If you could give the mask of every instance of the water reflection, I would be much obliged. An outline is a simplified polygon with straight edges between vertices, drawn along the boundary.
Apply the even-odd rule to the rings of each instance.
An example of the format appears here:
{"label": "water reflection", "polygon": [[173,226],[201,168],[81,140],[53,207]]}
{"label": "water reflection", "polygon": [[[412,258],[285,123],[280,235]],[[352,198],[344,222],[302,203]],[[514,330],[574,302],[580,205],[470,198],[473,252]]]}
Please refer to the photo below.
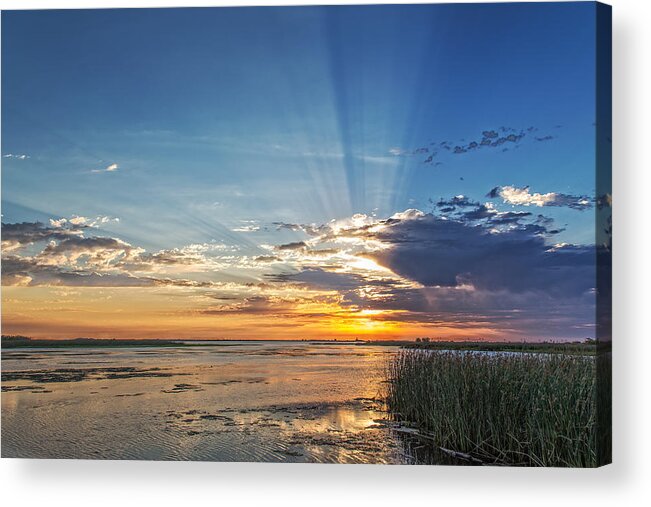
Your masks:
{"label": "water reflection", "polygon": [[363,345],[329,345],[261,342],[157,348],[20,350],[3,352],[2,457],[78,458],[364,463],[413,463],[401,440],[381,422],[386,416],[380,401],[384,367],[394,348]]}

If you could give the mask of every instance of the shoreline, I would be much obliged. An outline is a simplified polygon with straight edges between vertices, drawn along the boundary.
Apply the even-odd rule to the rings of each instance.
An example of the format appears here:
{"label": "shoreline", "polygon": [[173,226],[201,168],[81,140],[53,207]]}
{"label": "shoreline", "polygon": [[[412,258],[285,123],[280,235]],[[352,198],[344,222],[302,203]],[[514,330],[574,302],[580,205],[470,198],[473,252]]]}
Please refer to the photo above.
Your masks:
{"label": "shoreline", "polygon": [[495,342],[473,341],[436,341],[420,342],[404,340],[242,340],[198,340],[176,339],[114,339],[92,338],[58,339],[34,339],[26,337],[2,336],[1,350],[45,348],[89,348],[188,347],[231,346],[267,343],[287,343],[311,345],[336,345],[397,347],[409,349],[456,351],[509,352],[536,353],[556,353],[592,355],[609,349],[610,342],[597,345],[597,342]]}

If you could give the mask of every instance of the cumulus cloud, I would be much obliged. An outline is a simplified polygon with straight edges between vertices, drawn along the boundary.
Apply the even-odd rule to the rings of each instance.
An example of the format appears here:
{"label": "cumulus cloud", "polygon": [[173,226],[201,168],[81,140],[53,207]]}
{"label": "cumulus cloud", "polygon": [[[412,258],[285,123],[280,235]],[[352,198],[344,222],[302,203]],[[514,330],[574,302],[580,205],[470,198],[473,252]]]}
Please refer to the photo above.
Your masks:
{"label": "cumulus cloud", "polygon": [[[551,219],[525,211],[501,211],[496,203],[475,201],[462,194],[431,203],[430,213],[411,208],[384,218],[363,214],[319,224],[273,223],[277,230],[295,232],[295,241],[261,246],[266,255],[254,251],[243,254],[221,250],[222,245],[201,244],[150,252],[117,238],[99,235],[101,230],[89,225],[99,221],[85,217],[55,218],[47,225],[40,223],[3,224],[3,237],[14,250],[4,250],[2,275],[4,285],[36,286],[41,285],[168,287],[195,289],[197,294],[216,294],[227,303],[198,310],[213,313],[255,313],[296,317],[301,312],[297,307],[327,300],[329,316],[338,308],[347,312],[382,311],[372,318],[417,323],[436,329],[440,326],[490,327],[503,332],[536,327],[561,331],[588,323],[594,314],[595,246],[557,244],[551,239],[557,231]],[[238,279],[238,291],[224,292],[212,276],[224,269],[234,284],[238,270],[253,274]],[[323,310],[312,308],[305,315]]]}
{"label": "cumulus cloud", "polygon": [[48,227],[44,223],[38,222],[23,222],[10,224],[2,223],[2,248],[4,252],[13,251],[38,242],[44,241],[65,239],[71,236],[79,235],[83,234],[83,226],[62,223]]}
{"label": "cumulus cloud", "polygon": [[55,264],[43,263],[41,259],[11,255],[3,257],[2,264],[2,286],[84,286],[107,287],[140,287],[155,286],[156,282],[151,279],[135,277],[126,273],[102,273],[80,269],[71,269]]}
{"label": "cumulus cloud", "polygon": [[93,237],[71,236],[59,241],[53,241],[48,244],[37,257],[42,264],[63,265],[77,265],[81,260],[87,266],[98,268],[103,267],[109,267],[118,262],[123,262],[142,252],[141,248],[135,248],[131,245],[119,239],[106,237]]}
{"label": "cumulus cloud", "polygon": [[[476,338],[474,328],[492,329],[496,336],[530,337],[533,329],[535,336],[584,336],[594,318],[595,252],[599,249],[592,245],[555,244],[550,240],[556,232],[551,219],[525,211],[500,211],[490,203],[480,204],[461,195],[442,200],[431,214],[412,209],[397,213],[386,219],[339,221],[349,223],[345,228],[325,224],[328,230],[308,240],[311,249],[334,243],[340,245],[340,251],[323,263],[309,257],[309,249],[284,260],[280,272],[266,274],[266,279],[270,284],[338,294],[340,306],[356,311],[363,309],[380,312],[373,318],[431,326],[433,330],[448,327],[468,329],[469,337]],[[453,205],[454,212],[442,212]]]}
{"label": "cumulus cloud", "polygon": [[545,241],[546,230],[541,225],[529,224],[508,228],[498,232],[489,225],[480,225],[429,215],[421,217],[392,224],[373,234],[374,239],[387,243],[391,247],[366,254],[379,264],[400,275],[418,282],[425,286],[448,286],[471,285],[476,288],[494,290],[504,289],[514,292],[528,291],[561,294],[581,292],[593,287],[594,247],[575,247],[550,250]]}
{"label": "cumulus cloud", "polygon": [[150,252],[117,238],[96,235],[98,225],[115,220],[109,217],[86,218],[80,215],[69,218],[51,219],[49,226],[39,222],[2,223],[3,285],[58,285],[121,286],[147,286],[162,285],[201,286],[200,282],[169,278],[183,272],[197,272],[220,269],[226,266],[220,259],[206,256],[209,251],[217,251],[222,255],[231,255],[218,244],[198,244],[156,252]]}
{"label": "cumulus cloud", "polygon": [[[350,238],[357,238],[355,255],[367,258],[398,276],[426,287],[453,287],[468,286],[483,290],[505,290],[516,293],[531,292],[560,295],[581,293],[593,287],[594,247],[570,246],[551,248],[547,241],[556,231],[549,228],[550,222],[542,223],[529,212],[500,212],[489,204],[477,204],[461,195],[441,203],[441,207],[453,204],[460,209],[457,214],[444,216],[413,210],[397,213],[387,219],[353,228],[335,230],[321,238],[325,241]],[[295,281],[312,282],[327,275],[310,268],[288,277]],[[304,248],[295,242],[291,248]]]}
{"label": "cumulus cloud", "polygon": [[2,223],[2,249],[6,252],[14,251],[40,242],[65,240],[73,236],[83,236],[85,230],[89,228],[94,228],[110,222],[118,222],[119,218],[113,218],[104,216],[90,219],[85,217],[77,216],[69,218],[49,219],[49,226],[41,222]]}
{"label": "cumulus cloud", "polygon": [[75,215],[75,216],[69,218],[49,219],[49,222],[52,227],[61,228],[69,224],[73,226],[77,226],[98,227],[104,224],[111,223],[111,222],[115,223],[119,222],[119,218],[104,216],[100,216],[93,218],[89,218]]}
{"label": "cumulus cloud", "polygon": [[593,205],[593,199],[584,195],[575,195],[553,192],[544,193],[532,192],[529,187],[502,186],[492,188],[486,196],[490,198],[501,198],[504,203],[521,206],[535,206],[542,207],[546,206],[561,207],[567,207],[572,209],[581,210],[590,209]]}

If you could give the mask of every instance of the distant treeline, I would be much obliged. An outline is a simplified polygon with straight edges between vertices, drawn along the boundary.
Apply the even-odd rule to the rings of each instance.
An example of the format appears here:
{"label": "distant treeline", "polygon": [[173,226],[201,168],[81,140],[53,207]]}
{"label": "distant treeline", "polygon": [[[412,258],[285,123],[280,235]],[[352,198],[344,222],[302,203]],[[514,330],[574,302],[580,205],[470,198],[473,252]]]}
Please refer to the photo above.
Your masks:
{"label": "distant treeline", "polygon": [[179,345],[180,341],[156,339],[104,339],[86,338],[64,339],[57,340],[53,339],[33,339],[28,337],[17,335],[2,335],[1,340],[1,347],[4,349],[16,348],[45,347],[123,347],[128,346],[132,347],[137,346],[170,346]]}
{"label": "distant treeline", "polygon": [[[593,354],[597,351],[610,351],[610,342],[596,344],[595,340],[588,340],[581,342],[499,342],[477,341],[436,341],[420,337],[417,341],[397,340],[386,341],[382,340],[355,341],[319,340],[300,340],[306,343],[314,342],[320,345],[340,345],[344,344],[355,345],[395,346],[410,349],[497,351],[532,352],[578,354]],[[109,339],[87,338],[63,339],[36,339],[18,335],[2,335],[1,345],[3,349],[16,348],[57,347],[137,347],[141,346],[154,347],[175,346],[179,345],[197,347],[214,345],[218,343],[222,345],[228,344],[229,340],[197,340],[190,344],[180,339]],[[281,342],[284,340],[255,340]]]}
{"label": "distant treeline", "polygon": [[581,342],[485,342],[459,341],[455,342],[449,341],[433,341],[422,339],[415,342],[411,342],[407,344],[403,344],[403,348],[413,348],[437,350],[456,350],[497,351],[528,352],[555,353],[574,354],[594,354],[597,350],[610,349],[610,343],[597,345],[597,342],[593,340],[588,340]]}

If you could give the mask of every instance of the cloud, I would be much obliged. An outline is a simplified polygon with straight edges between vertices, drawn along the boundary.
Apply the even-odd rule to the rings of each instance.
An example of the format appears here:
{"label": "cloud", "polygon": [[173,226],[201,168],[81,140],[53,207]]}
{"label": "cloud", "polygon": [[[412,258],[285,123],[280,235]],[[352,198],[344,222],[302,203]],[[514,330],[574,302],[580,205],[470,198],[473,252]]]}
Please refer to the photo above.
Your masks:
{"label": "cloud", "polygon": [[138,287],[155,286],[157,282],[152,279],[140,278],[124,273],[100,273],[92,271],[65,268],[56,264],[43,264],[40,259],[10,255],[2,258],[2,286],[84,286],[107,287]]}
{"label": "cloud", "polygon": [[64,285],[68,283],[75,285],[118,286],[148,286],[161,285],[202,286],[204,283],[157,276],[161,274],[168,276],[184,272],[197,272],[222,269],[228,265],[219,257],[206,257],[207,252],[215,250],[224,255],[221,244],[198,244],[151,253],[117,238],[87,234],[96,232],[95,226],[115,220],[109,217],[98,217],[91,219],[81,216],[69,218],[51,219],[49,226],[39,222],[7,224],[2,224],[3,281],[4,285]]}
{"label": "cloud", "polygon": [[101,225],[113,222],[116,223],[120,221],[119,218],[104,216],[100,216],[93,218],[89,218],[76,215],[70,218],[49,219],[49,222],[52,227],[61,228],[68,224],[75,226],[99,227]]}
{"label": "cloud", "polygon": [[31,158],[29,155],[23,154],[15,154],[10,153],[3,155],[3,158],[7,158],[21,160],[25,160]]}
{"label": "cloud", "polygon": [[390,225],[373,235],[374,239],[390,244],[389,248],[367,254],[374,261],[400,275],[426,286],[439,286],[454,287],[470,285],[478,289],[524,292],[528,291],[559,295],[584,292],[594,286],[594,247],[565,247],[551,250],[545,241],[546,228],[535,224],[526,224],[508,228],[498,232],[490,224],[480,225],[428,215]]}
{"label": "cloud", "polygon": [[103,216],[92,218],[88,218],[80,216],[74,216],[70,218],[49,219],[49,226],[41,222],[2,223],[2,249],[7,252],[17,250],[39,242],[50,241],[58,241],[67,239],[73,236],[83,236],[85,230],[98,227],[103,224],[114,222],[120,222],[118,218]]}
{"label": "cloud", "polygon": [[301,224],[282,222],[272,222],[272,225],[278,230],[289,230],[295,232],[303,232],[308,235],[313,236],[317,236],[327,231],[329,226],[325,225],[318,226],[315,224]]}
{"label": "cloud", "polygon": [[260,230],[260,226],[258,225],[257,221],[251,220],[245,220],[247,221],[243,221],[243,225],[236,227],[231,230],[234,232],[256,232]]}
{"label": "cloud", "polygon": [[103,267],[107,268],[118,262],[123,262],[141,253],[142,249],[136,248],[120,239],[105,237],[94,237],[70,236],[59,241],[53,241],[48,244],[37,257],[42,264],[63,265],[69,265],[74,266],[81,262],[86,266],[98,268]]}
{"label": "cloud", "polygon": [[[357,219],[358,226],[338,227],[330,224],[328,232],[310,241],[311,249],[323,243],[338,243],[345,246],[331,268],[320,266],[318,272],[309,264],[298,266],[300,271],[284,277],[273,277],[275,281],[288,280],[313,283],[326,277],[339,281],[339,276],[323,275],[328,271],[343,272],[345,267],[337,261],[353,266],[356,258],[367,258],[400,278],[409,280],[426,287],[450,287],[471,286],[476,289],[493,291],[504,290],[516,293],[533,292],[559,295],[583,293],[595,284],[590,275],[594,269],[594,247],[566,246],[552,249],[546,241],[559,231],[551,229],[552,221],[542,221],[528,212],[499,211],[490,203],[480,204],[460,195],[448,200],[442,200],[437,203],[439,210],[454,207],[454,212],[441,215],[412,210],[397,213],[387,219],[370,222]],[[296,250],[307,248],[304,241],[279,246],[277,250]],[[373,278],[365,277],[365,284]],[[358,283],[363,284],[359,278],[354,278]]]}
{"label": "cloud", "polygon": [[257,262],[263,263],[267,263],[282,262],[281,258],[277,256],[258,256],[253,259]]}
{"label": "cloud", "polygon": [[[448,199],[441,198],[435,205],[436,207],[444,209],[445,208],[453,208],[460,207],[475,206],[479,204],[479,203],[471,200],[467,197],[461,194]],[[430,198],[430,202],[433,203],[433,202]]]}
{"label": "cloud", "polygon": [[292,313],[296,306],[297,301],[296,298],[284,298],[276,296],[266,296],[259,295],[255,296],[250,296],[235,302],[201,310],[201,314],[214,314],[218,315],[239,314],[255,314],[270,315],[276,317],[287,317],[288,314]]}
{"label": "cloud", "polygon": [[469,221],[486,220],[490,225],[495,226],[510,224],[517,224],[522,220],[532,216],[531,212],[504,212],[497,210],[491,202],[484,203],[484,204],[474,201],[463,195],[458,195],[450,199],[441,199],[435,203],[430,198],[430,203],[434,205],[434,210],[442,216],[451,217],[460,221]]}
{"label": "cloud", "polygon": [[542,207],[546,206],[561,207],[567,207],[572,209],[581,210],[590,209],[593,205],[593,199],[584,195],[573,195],[555,192],[541,193],[532,193],[527,185],[521,188],[513,186],[503,186],[492,188],[486,196],[490,198],[501,198],[504,202],[512,205],[527,206],[535,206]]}
{"label": "cloud", "polygon": [[[337,221],[349,224],[343,228],[326,223],[324,233],[309,240],[309,248],[317,248],[333,243],[341,246],[339,252],[324,263],[309,257],[309,249],[291,258],[285,258],[281,272],[266,274],[265,278],[273,285],[338,294],[340,307],[355,311],[365,309],[375,312],[373,319],[415,324],[431,327],[433,332],[439,329],[466,329],[470,338],[477,338],[478,328],[494,337],[532,338],[581,337],[590,336],[595,307],[595,245],[554,244],[550,240],[556,232],[551,219],[525,211],[501,211],[489,203],[481,204],[461,195],[448,199],[442,199],[431,214],[412,209],[397,213],[386,219],[363,220],[359,218]],[[442,211],[453,206],[453,213]]]}
{"label": "cloud", "polygon": [[[4,250],[2,272],[3,284],[27,286],[176,287],[203,301],[193,312],[275,315],[308,320],[322,313],[332,319],[367,312],[367,318],[418,324],[435,330],[453,327],[467,329],[473,338],[476,329],[490,330],[500,337],[512,332],[520,336],[531,329],[568,335],[570,329],[584,330],[594,317],[595,245],[554,244],[553,235],[557,232],[551,219],[525,211],[502,211],[497,203],[475,201],[462,194],[432,202],[431,213],[410,208],[385,218],[362,214],[317,225],[274,222],[276,229],[306,235],[298,240],[263,246],[267,254],[239,253],[223,249],[223,245],[199,244],[150,252],[115,237],[107,237],[91,224],[100,224],[110,217],[53,218],[48,225],[40,223],[3,224],[3,237],[14,250]],[[496,187],[495,196],[499,198],[502,187]],[[214,305],[214,300],[224,300],[226,304]],[[205,306],[206,297],[212,306]]]}
{"label": "cloud", "polygon": [[117,163],[113,163],[102,169],[92,169],[91,172],[94,173],[115,172],[118,170],[119,166]]}
{"label": "cloud", "polygon": [[274,275],[268,275],[266,279],[275,282],[301,284],[313,289],[322,290],[328,290],[345,291],[359,288],[367,283],[364,277],[358,274],[348,273],[339,273],[330,271],[317,267],[310,267],[302,269],[296,273],[285,273]]}
{"label": "cloud", "polygon": [[275,248],[280,251],[287,250],[303,250],[307,248],[307,244],[303,241],[298,241],[300,242],[293,242],[285,244],[279,245]]}
{"label": "cloud", "polygon": [[[458,155],[467,153],[486,148],[495,148],[500,147],[506,144],[516,144],[526,137],[528,133],[532,132],[537,129],[530,128],[526,130],[518,130],[508,127],[501,127],[498,129],[482,130],[481,135],[469,141],[463,139],[459,142],[447,140],[436,142],[431,142],[429,146],[435,146],[454,155]],[[435,162],[436,157],[439,155],[439,151],[433,151],[428,147],[422,147],[411,150],[402,150],[393,154],[408,155],[430,154],[424,159],[423,163],[428,164],[440,165],[442,162]]]}
{"label": "cloud", "polygon": [[65,239],[71,236],[83,234],[84,226],[72,224],[66,224],[64,227],[65,222],[55,226],[49,227],[40,222],[24,222],[10,224],[2,223],[2,248],[4,252],[13,251],[38,242],[44,241]]}

